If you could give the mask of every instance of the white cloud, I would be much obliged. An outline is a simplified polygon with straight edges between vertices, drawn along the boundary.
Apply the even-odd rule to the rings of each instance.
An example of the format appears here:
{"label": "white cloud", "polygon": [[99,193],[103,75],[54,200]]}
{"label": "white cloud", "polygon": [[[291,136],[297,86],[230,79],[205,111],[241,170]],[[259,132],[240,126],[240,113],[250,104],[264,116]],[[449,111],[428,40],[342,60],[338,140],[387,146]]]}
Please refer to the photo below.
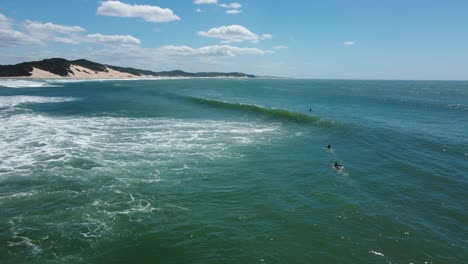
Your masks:
{"label": "white cloud", "polygon": [[0,29],[11,29],[12,21],[12,20],[0,13]]}
{"label": "white cloud", "polygon": [[249,41],[256,44],[260,39],[264,39],[271,38],[271,34],[263,34],[262,37],[252,32],[246,28],[239,25],[231,25],[229,26],[222,26],[217,28],[213,28],[205,32],[201,31],[198,32],[198,35],[201,36],[214,38],[218,38],[224,40],[221,42],[226,43],[240,42]]}
{"label": "white cloud", "polygon": [[28,45],[37,45],[42,43],[38,40],[32,37],[21,32],[9,29],[0,29],[0,46],[7,46]]}
{"label": "white cloud", "polygon": [[93,34],[88,34],[86,37],[86,41],[93,43],[97,43],[115,45],[138,45],[142,42],[140,40],[132,36],[128,35],[113,35]]}
{"label": "white cloud", "polygon": [[23,25],[27,33],[23,33],[12,29],[12,20],[0,13],[0,46],[9,46],[41,44],[45,44],[49,42],[55,42],[76,45],[81,43],[98,44],[103,44],[117,46],[123,46],[127,47],[131,45],[135,46],[141,43],[139,39],[129,35],[113,35],[93,34],[83,35],[82,33],[86,31],[85,29],[79,26],[68,26],[55,24],[50,22],[44,23],[27,20]]}
{"label": "white cloud", "polygon": [[219,2],[216,0],[195,0],[194,3],[195,4],[216,4]]}
{"label": "white cloud", "polygon": [[238,14],[242,12],[242,10],[233,9],[231,10],[227,10],[226,13],[229,14]]}
{"label": "white cloud", "polygon": [[19,31],[13,30],[12,25],[12,20],[0,13],[0,46],[6,46],[29,45],[36,45],[41,44],[41,41]]}
{"label": "white cloud", "polygon": [[84,28],[77,26],[68,26],[60,25],[48,22],[49,23],[43,23],[27,20],[24,26],[28,32],[29,31],[32,35],[38,34],[36,35],[40,35],[64,34],[66,35],[75,33],[84,32],[85,30]]}
{"label": "white cloud", "polygon": [[97,10],[97,14],[102,15],[108,16],[127,17],[140,17],[149,22],[159,23],[180,20],[178,16],[174,14],[172,10],[167,8],[161,8],[157,6],[141,5],[131,5],[118,1],[106,1],[101,3]]}
{"label": "white cloud", "polygon": [[79,34],[86,31],[85,29],[79,26],[68,26],[55,24],[50,22],[44,23],[27,20],[24,24],[24,28],[28,31],[31,36],[40,41],[44,42],[48,41],[61,43],[66,44],[71,44],[75,45],[80,43],[80,38],[81,38]]}
{"label": "white cloud", "polygon": [[[95,47],[83,50],[76,50],[72,52],[62,53],[58,53],[43,55],[46,57],[61,57],[66,56],[70,58],[83,58],[102,63],[153,70],[167,70],[180,69],[192,72],[201,71],[235,71],[252,72],[248,67],[255,65],[236,65],[235,60],[243,60],[249,57],[259,57],[274,53],[273,51],[251,48],[237,47],[226,45],[202,46],[203,47],[180,46],[169,45],[167,46],[148,48],[144,48],[140,46],[118,46],[111,48],[104,47],[104,48]],[[0,53],[0,60],[2,56]]]}
{"label": "white cloud", "polygon": [[55,42],[67,44],[76,45],[80,43],[80,41],[76,39],[64,37],[53,37],[51,40]]}
{"label": "white cloud", "polygon": [[195,11],[198,13],[200,13],[205,12],[205,11],[199,8],[198,7]]}
{"label": "white cloud", "polygon": [[83,28],[78,26],[67,26],[55,24],[50,22],[46,23],[37,22],[29,20],[25,20],[24,27],[29,34],[29,35],[42,42],[46,42],[47,41],[52,42],[56,42],[66,44],[70,44],[75,45],[81,42],[79,33],[87,31]]}
{"label": "white cloud", "polygon": [[220,45],[206,46],[198,48],[194,48],[187,46],[177,46],[170,45],[164,46],[159,48],[159,51],[163,52],[168,55],[189,56],[234,56],[246,54],[263,54],[272,53],[272,51],[257,49],[259,48],[245,48],[233,46],[225,45]]}
{"label": "white cloud", "polygon": [[243,6],[241,4],[234,2],[235,3],[225,4],[220,4],[219,6],[224,8],[231,9],[239,9]]}
{"label": "white cloud", "polygon": [[351,46],[355,45],[356,42],[354,41],[346,41],[342,43],[346,46]]}
{"label": "white cloud", "polygon": [[288,49],[288,47],[283,45],[280,45],[272,47],[272,49],[277,50],[284,49]]}

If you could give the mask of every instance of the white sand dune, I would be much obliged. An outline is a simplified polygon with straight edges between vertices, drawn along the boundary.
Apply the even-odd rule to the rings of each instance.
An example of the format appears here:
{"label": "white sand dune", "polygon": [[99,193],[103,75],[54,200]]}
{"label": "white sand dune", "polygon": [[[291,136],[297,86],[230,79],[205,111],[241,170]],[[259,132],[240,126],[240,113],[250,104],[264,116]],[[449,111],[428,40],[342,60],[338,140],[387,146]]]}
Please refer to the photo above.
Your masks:
{"label": "white sand dune", "polygon": [[139,78],[154,78],[154,76],[136,75],[128,73],[117,71],[106,67],[107,72],[105,71],[96,71],[77,65],[70,65],[70,69],[72,73],[67,76],[61,76],[33,67],[33,69],[30,76],[26,78],[47,79],[116,79]]}
{"label": "white sand dune", "polygon": [[[231,79],[246,79],[247,77],[222,76],[208,77],[199,77],[177,76],[164,76],[138,75],[114,70],[106,66],[106,71],[95,71],[88,68],[73,64],[69,66],[70,73],[66,76],[62,76],[34,67],[31,72],[31,76],[22,76],[0,77],[1,82],[0,86],[7,86],[11,85],[22,87],[27,87],[16,83],[20,79],[39,79],[46,80],[47,83],[54,82],[71,82],[88,81],[123,80],[155,80],[178,79],[190,79],[194,78],[201,79],[223,79],[227,78]],[[39,83],[41,87],[45,85],[44,83]],[[25,83],[25,80],[21,81]]]}
{"label": "white sand dune", "polygon": [[66,78],[61,76],[60,76],[47,71],[42,70],[37,68],[33,68],[33,71],[30,73],[33,75],[29,76],[27,77],[29,78]]}

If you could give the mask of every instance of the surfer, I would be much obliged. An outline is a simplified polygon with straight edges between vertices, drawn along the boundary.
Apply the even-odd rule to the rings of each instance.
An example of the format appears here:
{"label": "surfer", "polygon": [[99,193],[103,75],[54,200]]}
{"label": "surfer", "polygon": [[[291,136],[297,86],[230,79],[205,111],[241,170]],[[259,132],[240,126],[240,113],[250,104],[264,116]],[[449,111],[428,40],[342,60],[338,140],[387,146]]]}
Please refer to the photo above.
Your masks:
{"label": "surfer", "polygon": [[332,148],[330,144],[326,147],[328,149],[326,150],[331,150]]}
{"label": "surfer", "polygon": [[336,170],[342,170],[344,167],[345,166],[338,164],[336,161],[333,166]]}
{"label": "surfer", "polygon": [[311,108],[310,107],[309,112],[311,112]]}

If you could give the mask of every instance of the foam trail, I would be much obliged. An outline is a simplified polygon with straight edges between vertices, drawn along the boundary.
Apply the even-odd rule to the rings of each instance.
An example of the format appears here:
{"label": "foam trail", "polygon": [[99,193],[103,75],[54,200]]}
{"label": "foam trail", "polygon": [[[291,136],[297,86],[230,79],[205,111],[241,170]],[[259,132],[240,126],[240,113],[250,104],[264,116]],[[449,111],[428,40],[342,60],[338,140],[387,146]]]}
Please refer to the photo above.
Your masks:
{"label": "foam trail", "polygon": [[159,77],[155,76],[153,77],[145,77],[137,78],[139,77],[129,78],[113,78],[85,79],[46,79],[44,80],[48,83],[71,83],[90,82],[96,82],[117,81],[148,81],[169,80],[190,79],[196,78],[194,77]]}
{"label": "foam trail", "polygon": [[52,87],[59,87],[59,86],[51,84],[45,81],[35,80],[14,79],[1,79],[0,77],[0,89],[3,85],[3,87],[14,88],[31,88]]}
{"label": "foam trail", "polygon": [[78,98],[70,97],[55,97],[33,96],[24,96],[20,95],[22,96],[0,96],[0,108],[6,108],[13,107],[26,103],[52,103],[67,102],[79,100]]}
{"label": "foam trail", "polygon": [[384,256],[384,254],[376,251],[369,251],[369,253],[379,256]]}

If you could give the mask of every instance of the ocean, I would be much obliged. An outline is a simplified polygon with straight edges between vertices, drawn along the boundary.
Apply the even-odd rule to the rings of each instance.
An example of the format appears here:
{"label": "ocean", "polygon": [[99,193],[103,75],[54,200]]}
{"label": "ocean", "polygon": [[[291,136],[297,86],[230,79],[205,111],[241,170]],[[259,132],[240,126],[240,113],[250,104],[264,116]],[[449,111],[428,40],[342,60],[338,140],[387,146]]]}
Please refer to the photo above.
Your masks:
{"label": "ocean", "polygon": [[[47,81],[2,79],[0,86],[0,263],[465,263],[468,259],[468,82],[259,79],[193,79],[114,81]],[[345,166],[340,172],[331,166],[336,162]],[[333,147],[329,152],[323,147],[329,144]]]}

